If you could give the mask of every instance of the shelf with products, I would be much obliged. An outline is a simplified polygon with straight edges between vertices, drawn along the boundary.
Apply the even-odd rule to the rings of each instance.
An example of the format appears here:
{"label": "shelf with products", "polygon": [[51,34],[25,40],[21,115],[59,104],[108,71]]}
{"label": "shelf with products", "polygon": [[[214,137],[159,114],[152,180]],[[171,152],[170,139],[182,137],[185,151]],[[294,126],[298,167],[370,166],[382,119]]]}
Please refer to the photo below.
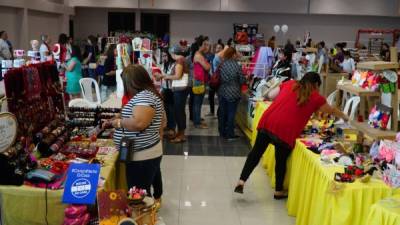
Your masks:
{"label": "shelf with products", "polygon": [[[364,62],[357,64],[357,69],[353,74],[352,81],[343,83],[339,82],[337,86],[339,93],[337,96],[337,106],[339,106],[343,96],[343,93],[349,93],[360,97],[360,116],[358,119],[359,122],[352,121],[352,125],[362,133],[374,139],[394,139],[397,131],[398,131],[398,93],[397,82],[398,78],[397,71],[399,67],[398,63],[378,61],[374,61],[370,62]],[[386,124],[382,122],[376,122],[377,118],[386,118]],[[386,108],[385,110],[381,109],[377,110],[378,106]],[[391,124],[386,125],[389,121]]]}

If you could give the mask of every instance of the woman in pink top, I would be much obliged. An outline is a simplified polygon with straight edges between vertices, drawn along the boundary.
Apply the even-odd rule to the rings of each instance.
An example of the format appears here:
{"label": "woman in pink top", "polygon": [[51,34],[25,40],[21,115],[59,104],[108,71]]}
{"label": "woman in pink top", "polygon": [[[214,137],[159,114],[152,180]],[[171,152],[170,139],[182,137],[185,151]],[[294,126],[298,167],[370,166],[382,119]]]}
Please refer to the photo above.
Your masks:
{"label": "woman in pink top", "polygon": [[[197,41],[199,48],[197,52],[195,53],[193,61],[194,65],[193,68],[194,80],[193,78],[194,86],[197,84],[202,84],[206,85],[208,81],[209,77],[209,72],[212,66],[208,62],[204,55],[209,51],[210,45],[207,38],[201,36]],[[201,109],[205,93],[199,94],[193,94],[193,121],[196,128],[207,129],[208,127],[206,124],[201,122]]]}

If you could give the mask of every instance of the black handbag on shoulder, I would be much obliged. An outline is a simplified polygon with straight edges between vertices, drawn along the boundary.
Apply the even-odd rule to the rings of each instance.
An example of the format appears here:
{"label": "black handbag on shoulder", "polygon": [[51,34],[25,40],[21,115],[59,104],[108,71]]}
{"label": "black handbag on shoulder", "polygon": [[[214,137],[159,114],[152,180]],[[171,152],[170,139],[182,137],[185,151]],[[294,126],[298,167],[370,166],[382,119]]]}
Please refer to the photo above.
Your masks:
{"label": "black handbag on shoulder", "polygon": [[125,136],[125,131],[123,128],[123,136],[121,139],[119,149],[119,162],[124,162],[124,163],[131,160],[132,157],[131,157],[134,151],[134,139]]}

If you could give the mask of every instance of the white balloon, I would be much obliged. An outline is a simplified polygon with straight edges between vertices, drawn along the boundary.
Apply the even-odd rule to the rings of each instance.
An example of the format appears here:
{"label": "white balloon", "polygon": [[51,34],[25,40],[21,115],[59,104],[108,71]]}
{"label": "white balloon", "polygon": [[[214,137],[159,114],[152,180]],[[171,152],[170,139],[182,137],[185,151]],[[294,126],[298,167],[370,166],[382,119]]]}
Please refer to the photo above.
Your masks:
{"label": "white balloon", "polygon": [[279,25],[275,25],[273,28],[276,34],[277,33],[280,31],[280,26]]}
{"label": "white balloon", "polygon": [[285,25],[282,25],[281,29],[283,33],[287,33],[288,31],[288,25],[284,24]]}

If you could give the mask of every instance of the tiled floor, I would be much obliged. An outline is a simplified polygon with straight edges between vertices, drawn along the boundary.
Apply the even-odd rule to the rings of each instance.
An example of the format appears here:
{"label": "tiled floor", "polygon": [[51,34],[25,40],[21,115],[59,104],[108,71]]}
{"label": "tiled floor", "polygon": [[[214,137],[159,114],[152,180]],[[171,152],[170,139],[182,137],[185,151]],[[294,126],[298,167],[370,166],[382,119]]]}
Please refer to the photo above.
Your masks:
{"label": "tiled floor", "polygon": [[[270,186],[269,179],[261,165],[256,169],[246,185],[244,195],[235,194],[233,190],[245,160],[245,155],[249,152],[248,142],[244,137],[231,143],[219,138],[216,126],[217,120],[209,117],[204,117],[210,126],[208,130],[197,130],[189,126],[188,131],[188,140],[185,144],[174,145],[165,143],[164,148],[165,155],[162,162],[162,169],[164,184],[163,206],[159,214],[166,225],[219,225],[223,224],[230,225],[267,225],[271,224],[288,225],[295,225],[295,218],[287,216],[285,201],[279,201],[273,200],[273,191]],[[208,112],[205,108],[203,111]]]}

